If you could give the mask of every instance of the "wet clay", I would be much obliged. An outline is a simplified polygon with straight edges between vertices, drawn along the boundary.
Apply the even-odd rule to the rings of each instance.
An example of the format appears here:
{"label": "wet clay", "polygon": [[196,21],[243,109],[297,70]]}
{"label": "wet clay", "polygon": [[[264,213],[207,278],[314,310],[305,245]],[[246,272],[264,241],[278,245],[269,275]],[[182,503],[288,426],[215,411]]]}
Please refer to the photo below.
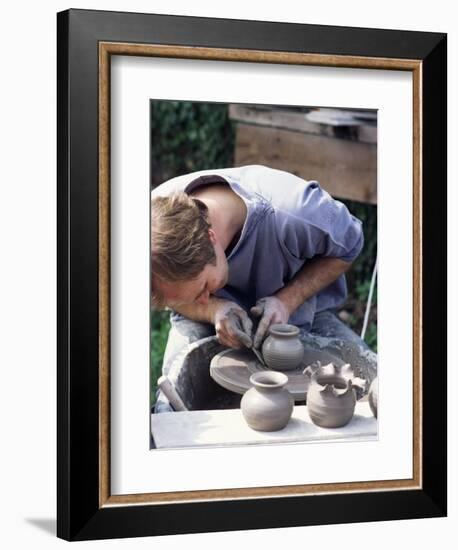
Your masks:
{"label": "wet clay", "polygon": [[277,371],[286,371],[293,370],[301,364],[304,356],[304,349],[300,337],[300,330],[293,325],[285,324],[274,324],[269,327],[269,335],[264,342],[262,346],[262,351],[264,360],[268,367]]}
{"label": "wet clay", "polygon": [[323,366],[319,362],[304,369],[304,376],[311,378],[307,398],[307,405],[310,418],[317,425],[324,428],[335,428],[345,426],[353,416],[357,399],[355,388],[359,386],[364,388],[365,381],[354,376],[353,368],[348,364],[338,367],[331,363]]}
{"label": "wet clay", "polygon": [[241,409],[243,416],[247,423],[252,429],[260,431],[278,431],[285,427],[291,417],[294,405],[294,399],[285,387],[288,380],[287,376],[282,373],[271,371],[265,371],[252,374],[250,378],[253,387],[246,392],[242,398],[241,403]]}

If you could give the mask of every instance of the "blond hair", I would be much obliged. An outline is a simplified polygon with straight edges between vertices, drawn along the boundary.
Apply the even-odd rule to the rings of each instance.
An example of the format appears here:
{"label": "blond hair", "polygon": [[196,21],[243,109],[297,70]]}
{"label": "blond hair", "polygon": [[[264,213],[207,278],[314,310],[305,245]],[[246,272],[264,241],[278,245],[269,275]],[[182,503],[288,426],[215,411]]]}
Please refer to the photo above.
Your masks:
{"label": "blond hair", "polygon": [[209,235],[210,225],[207,206],[201,201],[183,192],[176,192],[168,196],[162,197],[155,197],[151,202],[151,265],[153,300],[154,306],[158,308],[164,307],[164,300],[158,287],[154,285],[154,278],[162,279],[167,282],[174,282],[194,279],[200,274],[207,264],[216,264],[216,256]]}

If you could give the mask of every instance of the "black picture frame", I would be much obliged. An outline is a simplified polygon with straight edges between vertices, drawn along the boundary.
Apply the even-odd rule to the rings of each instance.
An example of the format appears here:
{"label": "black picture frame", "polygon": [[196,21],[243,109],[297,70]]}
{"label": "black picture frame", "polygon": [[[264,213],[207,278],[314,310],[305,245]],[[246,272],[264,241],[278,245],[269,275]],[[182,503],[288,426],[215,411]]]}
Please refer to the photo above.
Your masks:
{"label": "black picture frame", "polygon": [[[446,516],[447,495],[446,462],[447,447],[446,354],[446,251],[447,247],[446,138],[447,35],[434,33],[132,13],[80,10],[72,10],[57,13],[57,119],[57,210],[58,267],[57,356],[57,536],[67,540],[81,540],[297,526]],[[420,485],[411,489],[365,491],[202,501],[108,506],[101,501],[100,410],[100,276],[99,147],[99,47],[100,43],[148,44],[258,51],[304,53],[330,57],[347,56],[360,60],[355,66],[365,67],[364,59],[413,60],[418,64],[421,95],[421,127],[418,134],[420,155],[418,168],[421,174],[420,203],[422,210],[419,263],[421,282],[418,306],[421,310],[421,386],[419,392],[422,409],[420,428],[422,453],[419,467]]]}

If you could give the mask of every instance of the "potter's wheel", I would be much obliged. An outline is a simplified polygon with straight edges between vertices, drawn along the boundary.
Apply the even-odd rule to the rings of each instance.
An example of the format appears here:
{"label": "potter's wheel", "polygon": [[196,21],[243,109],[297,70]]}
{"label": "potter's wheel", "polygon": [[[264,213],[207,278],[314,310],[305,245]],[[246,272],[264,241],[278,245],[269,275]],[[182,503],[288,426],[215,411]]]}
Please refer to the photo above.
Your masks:
{"label": "potter's wheel", "polygon": [[[210,366],[210,375],[218,384],[227,389],[239,394],[244,394],[251,386],[249,378],[253,373],[268,370],[269,368],[264,367],[250,350],[246,349],[227,349],[215,355],[211,361]],[[305,349],[303,361],[301,365],[296,369],[282,372],[288,376],[288,382],[286,387],[293,397],[295,401],[301,401],[305,400],[308,389],[309,379],[303,374],[303,370],[312,363],[319,361],[323,364],[327,364],[332,361],[336,366],[340,366],[345,363],[342,359],[328,351],[311,349]]]}

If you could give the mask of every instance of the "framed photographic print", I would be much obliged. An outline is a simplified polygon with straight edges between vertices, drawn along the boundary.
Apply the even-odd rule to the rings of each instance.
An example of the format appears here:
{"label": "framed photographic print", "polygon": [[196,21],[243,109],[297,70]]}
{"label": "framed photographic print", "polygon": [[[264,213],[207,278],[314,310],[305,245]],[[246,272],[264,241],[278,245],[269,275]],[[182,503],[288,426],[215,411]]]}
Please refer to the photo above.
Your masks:
{"label": "framed photographic print", "polygon": [[446,505],[446,34],[84,10],[68,10],[58,15],[58,537],[80,540],[445,516]]}

